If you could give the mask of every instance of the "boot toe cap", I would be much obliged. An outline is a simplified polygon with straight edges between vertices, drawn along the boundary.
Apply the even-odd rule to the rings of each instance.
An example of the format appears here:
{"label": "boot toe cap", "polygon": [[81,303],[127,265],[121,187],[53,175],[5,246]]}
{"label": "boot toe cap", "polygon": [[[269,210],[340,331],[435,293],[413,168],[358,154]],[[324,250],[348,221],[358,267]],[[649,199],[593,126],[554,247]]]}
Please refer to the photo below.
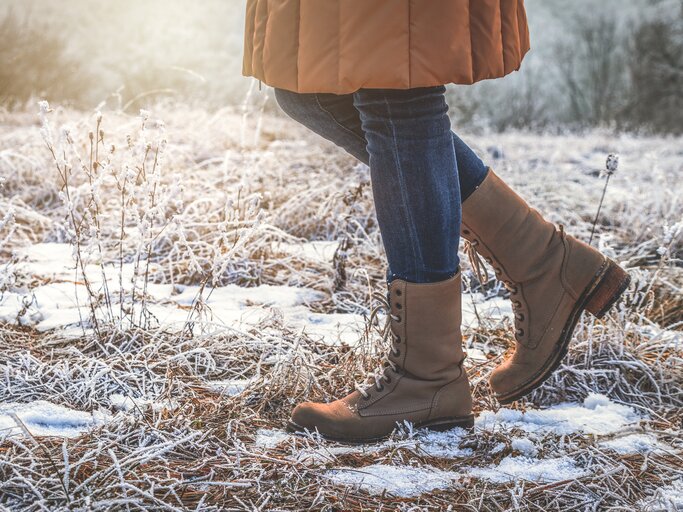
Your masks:
{"label": "boot toe cap", "polygon": [[301,429],[306,429],[313,431],[317,428],[321,418],[320,409],[323,404],[318,404],[310,402],[304,402],[295,407],[291,414],[290,422]]}
{"label": "boot toe cap", "polygon": [[363,437],[364,431],[367,427],[362,419],[342,399],[329,403],[321,403],[305,402],[298,405],[293,411],[290,418],[290,430],[316,432],[325,437],[339,439]]}
{"label": "boot toe cap", "polygon": [[490,388],[498,395],[505,395],[514,391],[518,388],[524,385],[525,381],[531,374],[530,369],[527,365],[513,362],[509,360],[503,363],[491,373],[489,380]]}

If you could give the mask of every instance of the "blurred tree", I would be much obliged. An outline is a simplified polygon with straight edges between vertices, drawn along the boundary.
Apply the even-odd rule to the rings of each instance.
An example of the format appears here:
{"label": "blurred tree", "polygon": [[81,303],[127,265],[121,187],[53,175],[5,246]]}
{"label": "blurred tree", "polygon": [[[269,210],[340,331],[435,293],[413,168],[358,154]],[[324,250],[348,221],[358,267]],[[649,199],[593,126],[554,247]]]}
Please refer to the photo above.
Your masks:
{"label": "blurred tree", "polygon": [[62,101],[77,100],[90,85],[88,76],[67,53],[66,41],[56,28],[41,25],[31,21],[27,16],[22,20],[10,10],[0,22],[0,103],[10,107],[19,105],[36,96],[43,96],[54,101]]}
{"label": "blurred tree", "polygon": [[678,11],[672,15],[645,21],[636,27],[630,53],[629,68],[631,83],[630,99],[628,107],[623,114],[623,123],[630,128],[648,127],[657,132],[682,134],[683,127],[683,0]]}
{"label": "blurred tree", "polygon": [[557,68],[560,75],[559,83],[567,97],[567,121],[571,124],[590,126],[610,124],[618,117],[626,100],[625,95],[628,85],[625,69],[625,56],[623,52],[623,36],[616,18],[606,13],[594,14],[579,13],[568,25],[570,39],[559,44],[558,49]]}

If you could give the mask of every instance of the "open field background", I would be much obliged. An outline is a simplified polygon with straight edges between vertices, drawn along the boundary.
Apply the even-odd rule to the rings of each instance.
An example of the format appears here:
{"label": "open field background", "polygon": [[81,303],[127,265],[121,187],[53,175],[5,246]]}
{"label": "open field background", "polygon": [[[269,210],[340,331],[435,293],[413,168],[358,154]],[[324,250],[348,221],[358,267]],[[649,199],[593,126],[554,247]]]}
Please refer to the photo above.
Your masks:
{"label": "open field background", "polygon": [[[543,387],[514,407],[500,408],[487,389],[488,374],[514,345],[512,315],[505,289],[493,279],[481,285],[464,257],[463,327],[477,417],[473,434],[457,429],[439,434],[412,431],[409,424],[385,443],[348,447],[282,431],[292,407],[302,399],[328,400],[349,392],[380,360],[385,315],[372,294],[384,292],[385,257],[375,217],[368,168],[283,115],[269,89],[241,76],[244,0],[119,0],[115,2],[36,0],[3,0],[0,4],[0,511],[427,510],[683,511],[683,122],[683,2],[679,0],[527,0],[533,48],[519,74],[469,87],[447,87],[454,129],[505,179],[546,216],[576,236],[597,246],[634,277],[624,301],[603,320],[582,317],[565,363]],[[608,179],[603,172],[609,153],[620,156],[618,171]]]}
{"label": "open field background", "polygon": [[261,112],[270,90],[252,90],[242,106],[213,112],[165,102],[138,116],[118,112],[92,113],[43,106],[43,125],[35,109],[0,116],[0,454],[0,505],[7,510],[535,510],[676,510],[682,506],[683,304],[681,138],[636,137],[596,131],[583,135],[540,136],[522,132],[462,136],[535,206],[587,241],[606,178],[601,175],[607,153],[620,153],[620,168],[610,180],[593,241],[635,277],[625,302],[601,321],[583,317],[564,366],[528,400],[501,410],[486,388],[487,374],[513,344],[511,317],[503,289],[492,281],[482,289],[465,261],[465,337],[478,417],[474,434],[456,430],[437,435],[405,430],[383,444],[349,447],[288,435],[281,428],[293,405],[303,398],[326,400],[349,391],[378,360],[383,313],[371,324],[372,291],[382,291],[384,256],[373,210],[367,168],[282,115]]}
{"label": "open field background", "polygon": [[[132,114],[161,98],[170,98],[215,110],[240,103],[251,83],[241,76],[245,0],[119,0],[113,3],[88,0],[4,0],[0,5],[0,105],[21,109],[39,97],[85,109],[100,108],[122,109]],[[449,86],[449,97],[458,129],[503,131],[510,128],[559,131],[600,127],[641,132],[682,134],[679,111],[683,110],[683,0],[526,0],[533,49],[524,60],[523,73],[515,73],[501,80],[487,81],[471,87]],[[272,100],[265,105],[268,112],[278,110]]]}

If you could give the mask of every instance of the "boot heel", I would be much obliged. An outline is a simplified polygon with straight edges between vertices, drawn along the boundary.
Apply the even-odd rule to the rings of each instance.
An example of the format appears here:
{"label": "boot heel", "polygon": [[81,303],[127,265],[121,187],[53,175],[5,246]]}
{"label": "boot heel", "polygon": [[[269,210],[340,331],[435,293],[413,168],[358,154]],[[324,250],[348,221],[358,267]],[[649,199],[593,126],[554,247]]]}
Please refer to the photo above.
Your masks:
{"label": "boot heel", "polygon": [[608,269],[600,276],[599,281],[591,293],[585,308],[588,311],[597,318],[602,318],[607,312],[617,301],[627,288],[631,280],[630,276],[621,267],[611,260],[608,260]]}

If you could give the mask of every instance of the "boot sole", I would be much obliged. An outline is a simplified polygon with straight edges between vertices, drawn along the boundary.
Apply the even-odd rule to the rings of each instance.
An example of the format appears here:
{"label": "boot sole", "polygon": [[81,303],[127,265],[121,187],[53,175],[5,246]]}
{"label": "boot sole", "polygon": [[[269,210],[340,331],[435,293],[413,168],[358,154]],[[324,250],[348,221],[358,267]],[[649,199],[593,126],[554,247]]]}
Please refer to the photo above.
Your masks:
{"label": "boot sole", "polygon": [[[418,429],[425,428],[429,430],[440,431],[446,431],[457,427],[472,431],[474,424],[474,415],[472,414],[465,417],[451,418],[440,418],[415,424],[413,428]],[[340,443],[351,444],[364,444],[382,441],[388,438],[394,430],[384,435],[366,438],[359,438],[336,436],[331,436],[320,434],[326,440]],[[310,430],[289,420],[286,427],[286,431],[297,434],[303,434]]]}
{"label": "boot sole", "polygon": [[539,372],[523,386],[509,393],[500,395],[496,394],[499,404],[506,405],[518,400],[542,385],[547,379],[559,366],[566,355],[574,330],[583,311],[587,311],[597,318],[601,318],[616,304],[630,284],[631,280],[630,276],[618,265],[608,258],[579,299],[562,331],[554,351]]}

